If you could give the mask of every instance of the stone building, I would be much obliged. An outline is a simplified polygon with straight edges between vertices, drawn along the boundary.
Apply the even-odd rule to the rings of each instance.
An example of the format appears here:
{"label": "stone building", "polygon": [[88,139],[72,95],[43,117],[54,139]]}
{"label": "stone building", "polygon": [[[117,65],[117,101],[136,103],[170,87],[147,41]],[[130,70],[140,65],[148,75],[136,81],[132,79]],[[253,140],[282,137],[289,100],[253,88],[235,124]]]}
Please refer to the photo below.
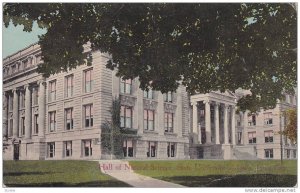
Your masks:
{"label": "stone building", "polygon": [[[264,111],[263,109],[255,114],[236,112],[237,99],[247,91],[237,90],[234,94],[228,91],[224,93],[214,92],[189,96],[182,85],[176,91],[165,94],[153,90],[145,91],[139,89],[139,80],[123,80],[115,76],[117,71],[112,71],[104,67],[109,56],[99,52],[92,52],[93,62],[92,66],[82,65],[68,72],[53,75],[46,79],[36,72],[37,65],[42,62],[40,46],[33,44],[3,60],[3,143],[8,145],[3,155],[3,159],[37,160],[66,159],[107,159],[111,157],[103,152],[101,146],[101,125],[111,118],[110,109],[113,98],[119,97],[121,102],[121,127],[128,128],[136,133],[136,137],[129,138],[123,142],[123,152],[126,159],[280,159],[282,151],[283,159],[292,159],[297,157],[296,146],[277,132],[284,128],[285,120],[281,112],[288,108],[296,108],[296,97],[287,94],[286,101],[278,102],[275,109]],[[84,51],[91,52],[90,48],[86,46]]]}
{"label": "stone building", "polygon": [[[178,88],[177,92],[165,94],[155,91],[141,91],[138,80],[123,80],[115,76],[115,71],[108,70],[105,66],[108,56],[99,52],[92,52],[93,62],[92,66],[82,65],[66,73],[55,74],[46,79],[36,72],[37,66],[41,62],[41,52],[38,44],[34,44],[8,57],[3,60],[3,129],[4,143],[8,144],[8,149],[5,150],[4,159],[18,159],[22,160],[33,159],[95,159],[108,158],[101,154],[101,148],[100,137],[102,124],[111,118],[109,110],[112,104],[112,99],[116,96],[120,97],[121,103],[121,127],[132,128],[141,137],[129,139],[123,142],[124,156],[128,158],[147,159],[188,159],[189,110],[187,94],[184,87]],[[88,45],[84,51],[90,51]]]}

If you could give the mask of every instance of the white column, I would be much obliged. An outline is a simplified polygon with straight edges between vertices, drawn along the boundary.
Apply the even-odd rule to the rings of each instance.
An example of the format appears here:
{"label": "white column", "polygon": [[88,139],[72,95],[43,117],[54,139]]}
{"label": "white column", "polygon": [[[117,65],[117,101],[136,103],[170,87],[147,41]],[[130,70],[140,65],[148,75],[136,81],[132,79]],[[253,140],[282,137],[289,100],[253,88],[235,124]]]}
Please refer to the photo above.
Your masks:
{"label": "white column", "polygon": [[18,94],[16,89],[13,89],[13,138],[17,138],[19,136],[18,127],[19,118],[18,109]]}
{"label": "white column", "polygon": [[229,140],[228,139],[228,104],[225,104],[224,107],[224,144],[228,144]]}
{"label": "white column", "polygon": [[45,91],[45,82],[43,81],[41,81],[37,84],[39,84],[39,92],[38,97],[39,95],[38,102],[38,106],[39,112],[38,117],[39,133],[38,132],[39,137],[44,137],[45,133],[45,118],[46,120],[45,111],[46,106],[45,101],[45,96],[46,98]]}
{"label": "white column", "polygon": [[232,118],[232,125],[231,123],[232,127],[232,136],[231,134],[232,138],[232,144],[235,145],[236,145],[236,127],[235,116],[235,112],[236,110],[234,105],[231,106]]}
{"label": "white column", "polygon": [[31,114],[31,95],[28,83],[26,86],[25,84],[25,137],[26,139],[30,139],[31,135],[31,117],[32,119]]}
{"label": "white column", "polygon": [[177,135],[177,137],[181,137],[182,135],[182,117],[183,113],[182,108],[183,110],[182,105],[182,96],[181,96],[182,94],[181,89],[183,88],[179,87],[177,90],[176,94],[177,96],[176,104],[177,104],[175,116],[175,123],[174,121],[175,132]]}
{"label": "white column", "polygon": [[211,117],[210,106],[210,102],[211,101],[207,100],[205,102],[204,100],[205,106],[205,123],[206,139],[206,143],[211,143]]}
{"label": "white column", "polygon": [[216,144],[220,144],[219,133],[219,105],[220,105],[217,101],[214,107],[215,117],[215,134]]}
{"label": "white column", "polygon": [[[198,108],[197,103],[195,100],[193,103],[192,101],[193,113],[192,119],[193,121],[193,134],[196,134],[198,136],[198,140],[201,145],[201,130],[199,133],[198,124]],[[194,143],[196,143],[195,141]]]}
{"label": "white column", "polygon": [[2,112],[3,120],[3,129],[2,127],[3,131],[2,130],[3,134],[3,138],[4,136],[7,140],[8,136],[8,118],[7,120],[8,114],[7,115],[8,111],[8,103],[7,96],[6,92],[3,92],[3,114]]}

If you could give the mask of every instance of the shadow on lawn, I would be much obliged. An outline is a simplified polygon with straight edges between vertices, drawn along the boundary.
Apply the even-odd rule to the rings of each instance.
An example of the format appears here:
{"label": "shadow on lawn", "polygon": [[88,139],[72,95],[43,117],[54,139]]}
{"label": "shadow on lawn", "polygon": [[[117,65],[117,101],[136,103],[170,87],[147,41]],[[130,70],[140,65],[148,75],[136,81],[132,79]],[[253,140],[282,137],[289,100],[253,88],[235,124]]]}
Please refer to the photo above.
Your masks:
{"label": "shadow on lawn", "polygon": [[232,176],[220,175],[198,176],[183,176],[165,177],[160,178],[164,180],[190,187],[292,187],[296,185],[297,181],[297,175],[283,175],[261,174],[254,174],[252,175],[238,175]]}
{"label": "shadow on lawn", "polygon": [[42,175],[47,174],[56,173],[58,172],[5,172],[4,171],[3,176],[7,177],[10,176],[15,176],[30,175]]}
{"label": "shadow on lawn", "polygon": [[81,183],[73,184],[66,183],[62,182],[44,183],[38,183],[20,184],[4,184],[8,187],[129,187],[131,186],[127,184],[119,181],[111,181],[107,180],[109,181],[94,181]]}

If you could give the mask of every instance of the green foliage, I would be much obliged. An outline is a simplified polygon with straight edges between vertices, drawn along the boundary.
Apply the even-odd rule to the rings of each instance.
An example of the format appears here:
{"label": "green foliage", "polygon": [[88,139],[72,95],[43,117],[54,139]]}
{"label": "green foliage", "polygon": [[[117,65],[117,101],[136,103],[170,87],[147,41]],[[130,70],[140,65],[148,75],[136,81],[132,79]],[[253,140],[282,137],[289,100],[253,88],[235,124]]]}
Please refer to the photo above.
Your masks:
{"label": "green foliage", "polygon": [[180,83],[186,86],[189,93],[205,93],[215,90],[224,91],[228,89],[233,92],[238,88],[249,89],[252,93],[252,97],[246,97],[239,104],[242,109],[254,108],[242,105],[257,104],[266,109],[276,106],[276,99],[281,99],[281,94],[283,90],[292,92],[296,86],[297,58],[297,13],[293,5],[286,3],[192,3],[185,4],[159,3],[137,3],[133,4],[119,3],[104,3],[100,4],[84,3],[80,4],[64,3],[47,4],[29,3],[24,4],[8,3],[4,5],[4,14],[3,18],[5,26],[12,20],[14,25],[24,25],[24,30],[29,32],[32,28],[32,22],[37,21],[40,27],[46,27],[48,32],[40,37],[40,42],[44,63],[39,66],[38,71],[47,76],[62,71],[66,71],[86,62],[90,64],[92,59],[88,52],[84,52],[83,45],[89,42],[93,51],[99,50],[110,54],[112,58],[107,63],[107,68],[118,69],[117,75],[127,78],[139,78],[141,89],[150,88],[164,92],[176,90]]}
{"label": "green foliage", "polygon": [[297,141],[297,113],[296,109],[289,109],[287,110],[286,110],[284,114],[285,114],[287,121],[286,121],[287,123],[282,134],[286,136],[290,139],[292,143],[296,143]]}
{"label": "green foliage", "polygon": [[119,98],[115,98],[114,100],[113,98],[112,105],[110,110],[111,116],[111,120],[106,120],[106,122],[102,124],[101,129],[101,142],[102,152],[108,154],[110,154],[114,156],[114,158],[120,159],[124,158],[123,149],[123,141],[129,138],[138,138],[137,134],[137,130],[133,129],[125,128],[121,128],[120,125],[120,110],[121,106]]}

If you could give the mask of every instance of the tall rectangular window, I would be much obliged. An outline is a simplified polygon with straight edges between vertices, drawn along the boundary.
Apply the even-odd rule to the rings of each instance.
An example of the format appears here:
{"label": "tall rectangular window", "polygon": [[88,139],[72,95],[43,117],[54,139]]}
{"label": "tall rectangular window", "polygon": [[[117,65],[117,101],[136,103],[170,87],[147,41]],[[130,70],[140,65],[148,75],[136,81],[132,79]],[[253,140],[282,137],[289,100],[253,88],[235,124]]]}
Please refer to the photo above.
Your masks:
{"label": "tall rectangular window", "polygon": [[56,100],[56,80],[52,80],[54,81],[50,81],[49,84],[49,102],[52,102]]}
{"label": "tall rectangular window", "polygon": [[13,96],[11,93],[9,96],[9,111],[13,111]]}
{"label": "tall rectangular window", "polygon": [[87,105],[85,105],[84,108],[84,119],[85,127],[92,127],[93,125],[93,105],[91,104]]}
{"label": "tall rectangular window", "polygon": [[131,94],[132,88],[132,81],[131,79],[127,79],[125,80],[121,79],[120,84],[120,93]]}
{"label": "tall rectangular window", "polygon": [[21,117],[21,126],[20,124],[21,128],[21,135],[25,135],[25,117]]}
{"label": "tall rectangular window", "polygon": [[72,97],[73,95],[73,81],[74,75],[69,75],[65,77],[65,97]]}
{"label": "tall rectangular window", "polygon": [[50,132],[54,132],[56,129],[56,111],[51,111],[53,112],[49,112],[49,130]]}
{"label": "tall rectangular window", "polygon": [[38,134],[39,130],[38,123],[38,114],[35,114],[34,117],[34,134]]}
{"label": "tall rectangular window", "polygon": [[265,143],[272,143],[273,141],[273,136],[274,134],[272,130],[270,131],[265,131],[264,133],[265,139]]}
{"label": "tall rectangular window", "polygon": [[84,150],[83,155],[86,156],[92,156],[92,140],[83,140],[83,152]]}
{"label": "tall rectangular window", "polygon": [[93,81],[92,72],[93,69],[87,69],[89,70],[85,70],[84,73],[84,89],[85,93],[91,92],[92,90]]}
{"label": "tall rectangular window", "polygon": [[249,144],[255,144],[256,142],[256,132],[248,132],[248,138]]}
{"label": "tall rectangular window", "polygon": [[37,55],[36,56],[36,64],[38,64],[42,61],[41,54]]}
{"label": "tall rectangular window", "polygon": [[55,157],[55,142],[52,142],[48,143],[48,157],[51,158]]}
{"label": "tall rectangular window", "polygon": [[25,91],[20,91],[19,96],[20,103],[18,104],[20,104],[20,108],[25,108]]}
{"label": "tall rectangular window", "polygon": [[120,119],[122,129],[123,128],[132,128],[132,107],[125,106],[121,106]]}
{"label": "tall rectangular window", "polygon": [[173,101],[172,92],[169,91],[169,92],[163,94],[164,98],[164,102],[172,102]]}
{"label": "tall rectangular window", "polygon": [[254,114],[249,116],[248,117],[248,126],[255,126],[256,124],[256,115]]}
{"label": "tall rectangular window", "polygon": [[71,157],[72,155],[72,141],[65,141],[64,144],[64,156],[67,157]]}
{"label": "tall rectangular window", "polygon": [[66,130],[70,130],[73,129],[73,108],[68,108],[66,109],[65,110],[65,128]]}
{"label": "tall rectangular window", "polygon": [[150,88],[147,92],[145,89],[144,94],[144,98],[151,99],[153,99],[153,90],[151,89]]}
{"label": "tall rectangular window", "polygon": [[264,124],[267,125],[272,125],[273,124],[273,120],[272,113],[264,113]]}
{"label": "tall rectangular window", "polygon": [[38,87],[34,87],[32,93],[33,102],[32,100],[33,104],[34,105],[38,105]]}
{"label": "tall rectangular window", "polygon": [[164,122],[165,132],[171,132],[172,134],[173,130],[173,120],[174,122],[173,117],[173,113],[165,113]]}
{"label": "tall rectangular window", "polygon": [[263,150],[265,151],[265,158],[270,158],[268,159],[273,158],[273,149],[267,149]]}
{"label": "tall rectangular window", "polygon": [[147,157],[156,157],[157,153],[157,143],[155,142],[148,142],[148,146]]}
{"label": "tall rectangular window", "polygon": [[124,157],[133,157],[133,140],[124,140],[123,143],[123,151]]}
{"label": "tall rectangular window", "polygon": [[171,142],[168,142],[167,145],[167,156],[170,157],[175,157],[176,148],[176,144]]}
{"label": "tall rectangular window", "polygon": [[154,129],[154,111],[150,110],[144,110],[144,129],[147,130],[153,131]]}
{"label": "tall rectangular window", "polygon": [[12,117],[9,121],[9,127],[10,131],[13,131],[13,119]]}
{"label": "tall rectangular window", "polygon": [[16,71],[16,65],[14,65],[10,68],[12,68],[12,73],[15,73]]}

